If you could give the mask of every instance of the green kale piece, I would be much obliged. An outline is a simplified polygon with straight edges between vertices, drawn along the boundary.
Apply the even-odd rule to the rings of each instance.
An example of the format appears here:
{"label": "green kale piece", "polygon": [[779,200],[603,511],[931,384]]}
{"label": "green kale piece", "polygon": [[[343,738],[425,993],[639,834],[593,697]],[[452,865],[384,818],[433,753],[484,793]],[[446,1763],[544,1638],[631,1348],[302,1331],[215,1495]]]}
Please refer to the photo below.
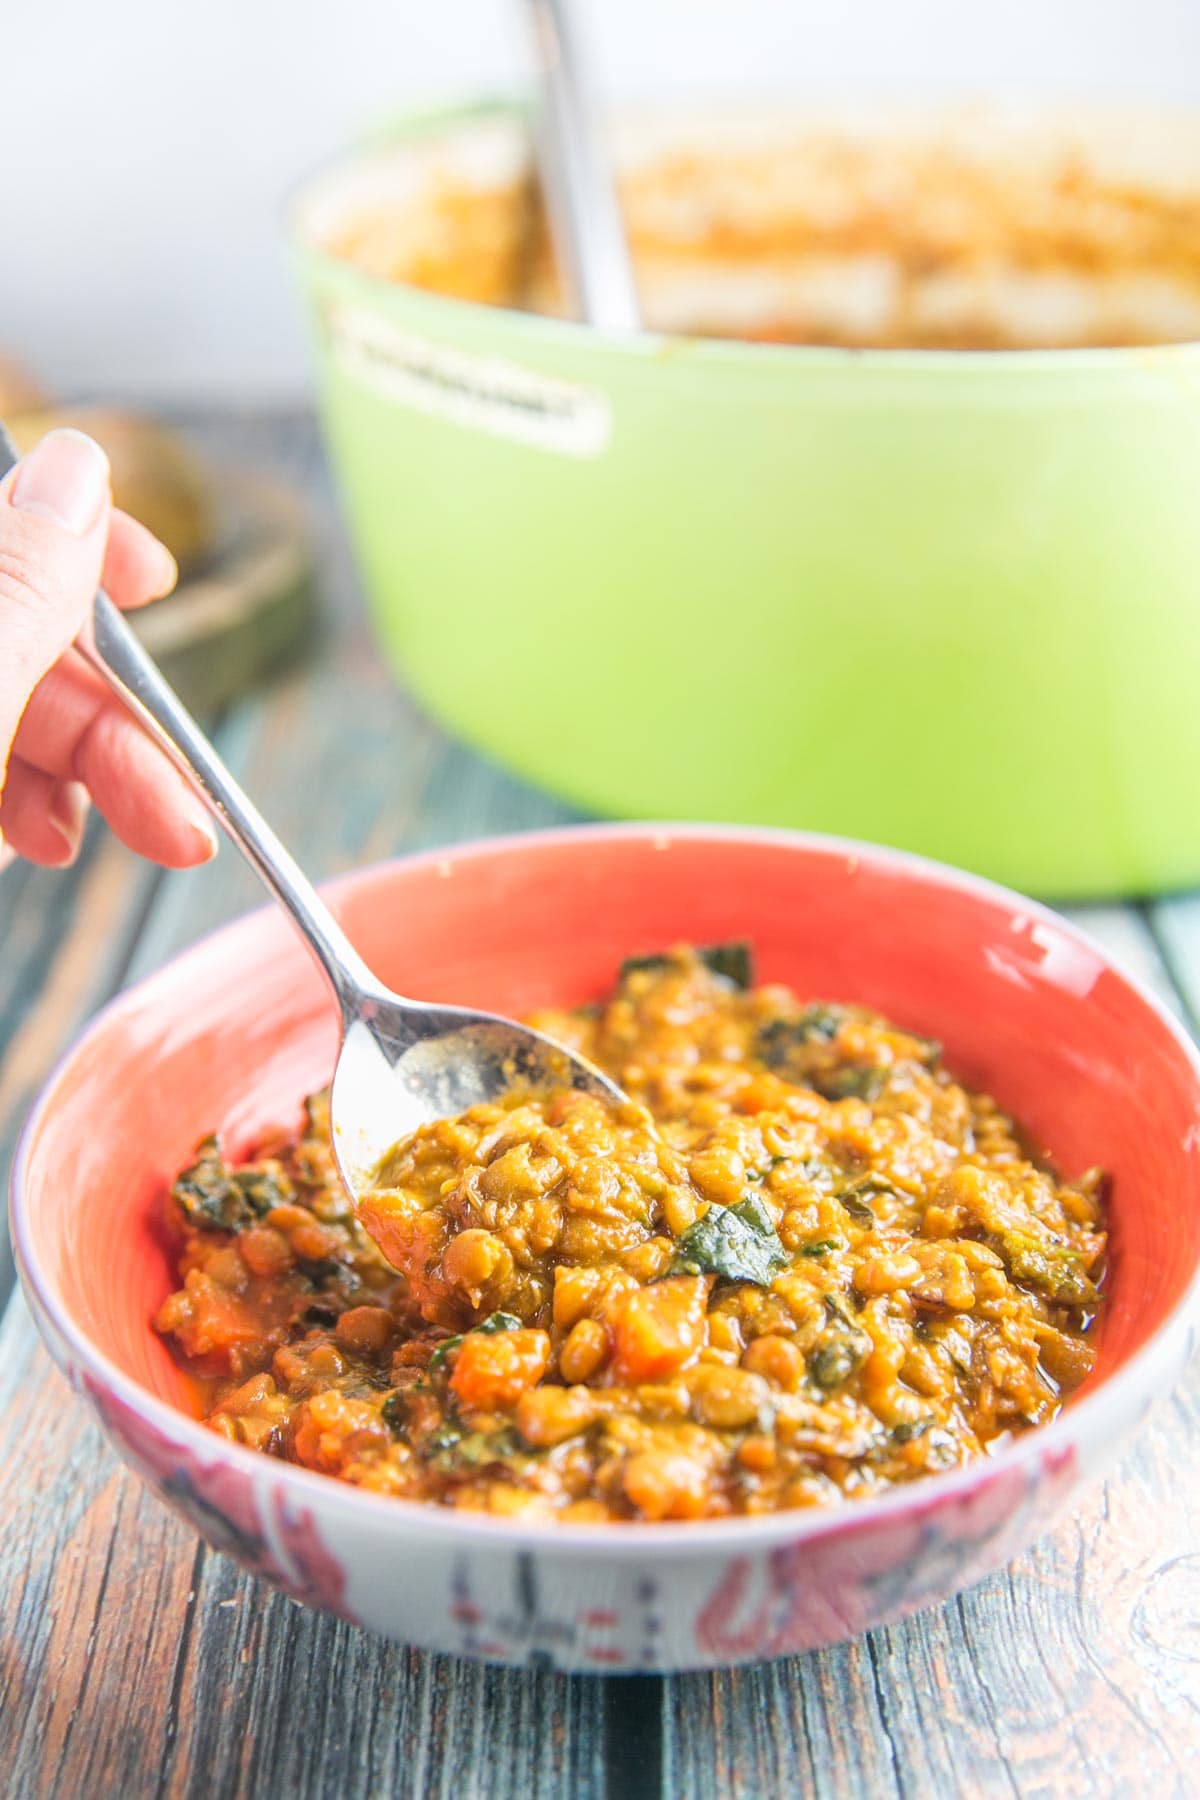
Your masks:
{"label": "green kale piece", "polygon": [[[701,963],[714,975],[729,982],[735,988],[745,990],[753,986],[753,957],[750,945],[744,939],[697,948],[696,954]],[[629,958],[620,964],[619,981],[623,982],[630,974],[637,972],[661,972],[670,967],[672,959],[668,953]]]}
{"label": "green kale piece", "polygon": [[912,1421],[902,1421],[891,1429],[890,1440],[893,1445],[902,1446],[927,1433],[932,1429],[935,1421],[931,1418],[922,1418]]}
{"label": "green kale piece", "polygon": [[888,1070],[873,1065],[843,1064],[830,1069],[813,1071],[807,1078],[811,1086],[826,1099],[834,1101],[852,1097],[872,1101],[879,1097],[888,1083]]}
{"label": "green kale piece", "polygon": [[448,1411],[434,1428],[412,1439],[412,1447],[421,1460],[441,1473],[449,1475],[461,1472],[479,1470],[491,1464],[506,1466],[525,1453],[512,1429],[506,1426],[494,1432],[468,1431],[463,1421],[455,1411]]}
{"label": "green kale piece", "polygon": [[865,1360],[871,1349],[871,1340],[861,1328],[844,1301],[839,1296],[828,1294],[823,1297],[831,1334],[825,1342],[815,1350],[808,1363],[808,1373],[815,1386],[832,1393],[844,1386]]}
{"label": "green kale piece", "polygon": [[816,1385],[827,1391],[835,1391],[846,1384],[864,1358],[858,1346],[846,1339],[839,1339],[817,1349],[810,1361],[809,1372]]}
{"label": "green kale piece", "polygon": [[1098,1289],[1086,1274],[1080,1254],[1068,1247],[1046,1242],[1016,1230],[1003,1232],[998,1244],[1012,1278],[1027,1283],[1056,1303],[1069,1307],[1085,1308],[1095,1305],[1099,1297]]}
{"label": "green kale piece", "polygon": [[385,1396],[380,1408],[381,1417],[393,1436],[403,1436],[408,1423],[408,1396],[404,1390],[398,1389]]}
{"label": "green kale piece", "polygon": [[846,1009],[833,1005],[815,1004],[807,1007],[794,1017],[780,1017],[767,1021],[758,1032],[755,1049],[756,1056],[770,1068],[779,1071],[788,1067],[796,1053],[817,1044],[833,1042],[848,1015]]}
{"label": "green kale piece", "polygon": [[902,1189],[885,1176],[868,1173],[851,1182],[836,1195],[838,1201],[856,1223],[872,1227],[875,1223],[875,1215],[868,1202],[872,1195],[894,1195],[901,1198],[909,1199]]}
{"label": "green kale piece", "polygon": [[272,1171],[252,1166],[233,1171],[225,1161],[219,1138],[214,1135],[204,1140],[198,1148],[197,1161],[179,1176],[170,1191],[185,1218],[200,1230],[238,1232],[256,1223],[276,1206],[292,1198],[290,1186],[285,1186]]}
{"label": "green kale piece", "polygon": [[768,1211],[756,1194],[748,1193],[739,1202],[727,1207],[712,1205],[704,1216],[682,1233],[670,1273],[713,1274],[724,1280],[766,1286],[789,1260]]}

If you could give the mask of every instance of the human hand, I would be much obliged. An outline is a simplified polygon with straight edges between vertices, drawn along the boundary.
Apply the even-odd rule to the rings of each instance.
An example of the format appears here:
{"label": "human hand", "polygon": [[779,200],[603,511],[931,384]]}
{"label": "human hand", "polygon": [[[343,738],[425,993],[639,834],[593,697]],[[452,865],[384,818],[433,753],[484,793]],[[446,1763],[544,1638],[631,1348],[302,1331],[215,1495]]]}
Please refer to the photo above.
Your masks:
{"label": "human hand", "polygon": [[71,647],[89,615],[96,588],[102,584],[120,607],[136,607],[171,591],[178,575],[172,556],[145,528],[112,506],[107,458],[95,441],[74,430],[52,430],[0,483],[0,863],[6,848],[33,862],[54,867],[69,865],[78,855],[90,798],[118,836],[137,853],[174,868],[200,864],[216,854],[216,837],[203,805],[122,704]]}

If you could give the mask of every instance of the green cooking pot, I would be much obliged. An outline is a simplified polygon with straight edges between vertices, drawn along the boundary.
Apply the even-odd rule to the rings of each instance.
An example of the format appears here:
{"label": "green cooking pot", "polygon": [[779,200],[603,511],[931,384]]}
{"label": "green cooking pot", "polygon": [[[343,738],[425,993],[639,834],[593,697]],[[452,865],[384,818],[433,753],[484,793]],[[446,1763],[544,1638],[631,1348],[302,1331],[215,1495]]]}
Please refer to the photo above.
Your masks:
{"label": "green cooking pot", "polygon": [[[1025,352],[851,351],[652,336],[619,341],[571,323],[451,299],[368,276],[319,247],[338,196],[369,181],[370,152],[308,185],[295,210],[295,235],[314,316],[321,408],[371,606],[385,652],[435,717],[521,774],[599,812],[802,827],[897,844],[1057,897],[1157,891],[1200,880],[1200,347]],[[411,144],[490,115],[461,113],[409,124]]]}

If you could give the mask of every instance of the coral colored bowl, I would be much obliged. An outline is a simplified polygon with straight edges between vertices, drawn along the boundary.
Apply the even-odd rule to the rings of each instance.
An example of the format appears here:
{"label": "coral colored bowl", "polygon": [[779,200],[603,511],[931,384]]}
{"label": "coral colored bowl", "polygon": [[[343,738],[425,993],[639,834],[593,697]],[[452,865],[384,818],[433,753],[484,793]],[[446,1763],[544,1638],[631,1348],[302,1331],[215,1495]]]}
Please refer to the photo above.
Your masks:
{"label": "coral colored bowl", "polygon": [[684,939],[752,938],[762,974],[807,993],[868,1003],[944,1043],[951,1067],[1011,1108],[1068,1172],[1101,1162],[1113,1172],[1110,1292],[1095,1375],[1058,1420],[979,1464],[843,1509],[674,1525],[532,1526],[375,1497],[223,1441],[189,1416],[188,1387],[150,1321],[171,1280],[157,1219],[163,1185],[214,1124],[241,1148],[270,1123],[298,1119],[300,1097],[330,1075],[336,1018],[321,979],[283,917],[260,912],[223,930],[117,1000],[95,1021],[52,1078],[28,1122],[13,1170],[12,1218],[23,1283],[43,1334],[63,1371],[96,1410],[120,1454],[210,1541],[295,1596],[417,1645],[497,1660],[596,1671],[710,1666],[780,1655],[844,1638],[945,1598],[1015,1555],[1054,1520],[1176,1378],[1189,1352],[1200,1255],[1200,1060],[1176,1024],[1088,939],[1021,897],[930,863],[850,842],[743,830],[623,826],[578,829],[490,842],[365,870],[330,889],[340,915],[366,959],[401,992],[519,1012],[543,1001],[577,1003],[604,990],[620,957]]}

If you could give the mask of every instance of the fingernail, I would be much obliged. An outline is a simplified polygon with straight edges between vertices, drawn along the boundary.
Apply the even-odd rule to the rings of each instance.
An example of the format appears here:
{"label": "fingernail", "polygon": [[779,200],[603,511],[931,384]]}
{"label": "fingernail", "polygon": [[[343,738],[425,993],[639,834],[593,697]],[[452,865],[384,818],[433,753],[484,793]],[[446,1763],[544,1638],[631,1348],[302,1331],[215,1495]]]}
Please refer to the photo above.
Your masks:
{"label": "fingernail", "polygon": [[151,597],[155,599],[163,598],[174,591],[178,583],[179,571],[176,559],[167,547],[156,540],[156,545],[160,559],[160,570],[153,578]]}
{"label": "fingernail", "polygon": [[49,822],[63,839],[66,854],[58,866],[65,867],[74,863],[80,851],[89,808],[88,794],[81,784],[71,782],[63,784],[55,792],[48,810]]}
{"label": "fingernail", "polygon": [[57,428],[46,435],[20,462],[10,500],[16,509],[46,517],[77,536],[85,536],[98,519],[109,497],[110,473],[108,458],[96,441],[74,428]]}
{"label": "fingernail", "polygon": [[204,862],[212,860],[218,852],[218,839],[214,828],[206,814],[194,812],[189,819],[189,823],[194,833],[203,845],[204,853],[200,860]]}

